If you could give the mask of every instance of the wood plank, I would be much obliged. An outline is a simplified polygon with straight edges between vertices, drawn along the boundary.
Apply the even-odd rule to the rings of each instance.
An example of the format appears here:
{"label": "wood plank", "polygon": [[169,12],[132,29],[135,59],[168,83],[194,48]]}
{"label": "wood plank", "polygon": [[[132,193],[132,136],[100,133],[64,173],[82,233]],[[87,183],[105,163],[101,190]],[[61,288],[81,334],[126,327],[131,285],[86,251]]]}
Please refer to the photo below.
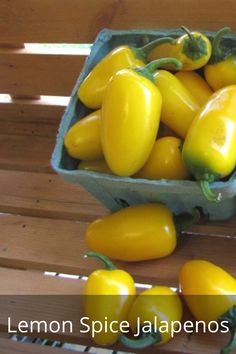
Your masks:
{"label": "wood plank", "polygon": [[[94,345],[92,338],[87,334],[81,332],[81,327],[80,320],[84,315],[81,296],[16,296],[0,296],[0,308],[1,312],[0,323],[0,329],[8,331],[7,318],[11,317],[11,329],[15,329],[20,321],[24,320],[29,322],[33,320],[50,322],[55,321],[61,322],[66,320],[72,322],[72,330],[66,325],[65,330],[57,333],[47,333],[41,332],[39,338],[48,338],[65,342],[78,343],[86,345]],[[183,331],[177,334],[169,343],[160,347],[153,346],[148,348],[148,353],[152,354],[156,353],[169,354],[197,354],[201,353],[210,354],[215,353],[228,341],[228,334],[224,335],[219,333],[211,334],[193,333],[191,336]],[[34,288],[39,289],[38,284],[38,276],[33,277],[33,272],[29,277],[29,272],[5,270],[0,270],[0,283],[5,285],[2,287],[6,290],[9,285],[11,292],[14,288],[17,293],[25,293],[23,289],[27,286],[27,282],[29,279],[30,289]],[[62,279],[67,289],[73,289],[80,286],[81,281],[75,280]],[[116,343],[112,348],[123,350],[128,350]],[[185,309],[185,319],[194,321]],[[132,350],[133,352],[146,353],[147,351]],[[31,336],[39,336],[35,331]],[[58,294],[62,294],[63,288],[60,289]],[[40,284],[43,285],[43,280]]]}
{"label": "wood plank", "polygon": [[[0,225],[1,229],[0,240],[0,265],[10,267],[44,270],[82,275],[88,275],[95,269],[102,266],[100,262],[94,259],[84,259],[85,253],[89,250],[84,241],[84,235],[87,225],[85,222],[77,222],[27,217],[7,215],[0,215]],[[136,281],[147,283],[165,283],[172,286],[178,286],[178,274],[180,269],[184,262],[190,259],[205,259],[217,264],[236,276],[235,261],[236,232],[234,227],[234,237],[228,238],[208,236],[201,236],[188,234],[184,235],[180,244],[176,250],[171,256],[162,259],[143,262],[128,263],[115,261],[117,266],[130,272],[134,277]]]}
{"label": "wood plank", "polygon": [[13,95],[47,95],[70,96],[71,93],[85,60],[85,56],[56,54],[39,54],[31,53],[25,49],[0,49],[0,92],[7,93]]}
{"label": "wood plank", "polygon": [[106,209],[79,185],[74,185],[67,183],[60,177],[54,174],[48,174],[0,170],[0,212],[7,213],[13,213],[25,215],[41,216],[49,218],[80,220],[85,220],[89,221],[106,213]]}
{"label": "wood plank", "polygon": [[71,0],[50,0],[50,4],[47,0],[36,1],[32,0],[25,0],[23,4],[16,0],[1,0],[0,5],[1,20],[0,23],[0,43],[31,42],[36,43],[45,42],[77,43],[81,42],[88,43],[92,42],[99,31],[103,28],[121,29],[140,28],[173,28],[185,25],[195,29],[207,29],[216,30],[227,25],[236,31],[235,16],[235,0],[228,0],[225,7],[225,0],[219,0],[216,2],[213,0],[200,0],[196,2],[195,0],[182,0],[177,7],[174,0],[125,0],[121,1],[113,0],[89,0],[85,1]]}
{"label": "wood plank", "polygon": [[17,117],[20,121],[26,118],[34,118],[44,119],[46,118],[59,120],[62,116],[64,112],[65,108],[65,104],[59,106],[60,97],[59,100],[57,98],[57,103],[51,104],[42,99],[40,100],[17,100],[5,102],[0,102],[0,119],[5,118],[13,118]]}
{"label": "wood plank", "polygon": [[[48,346],[44,346],[36,344],[26,343],[17,342],[9,339],[10,340],[4,339],[0,339],[0,350],[1,354],[71,354],[75,353],[73,350],[69,350],[61,348],[55,348]],[[77,351],[76,352],[76,353],[81,354],[85,352]]]}

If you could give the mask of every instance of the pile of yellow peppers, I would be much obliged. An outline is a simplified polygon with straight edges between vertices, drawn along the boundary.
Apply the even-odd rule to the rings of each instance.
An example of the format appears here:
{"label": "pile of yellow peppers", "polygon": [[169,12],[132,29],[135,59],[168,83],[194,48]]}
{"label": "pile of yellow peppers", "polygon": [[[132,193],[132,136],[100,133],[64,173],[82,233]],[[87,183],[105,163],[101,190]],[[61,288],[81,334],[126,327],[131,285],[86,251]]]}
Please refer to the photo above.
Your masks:
{"label": "pile of yellow peppers", "polygon": [[[212,42],[203,33],[190,31],[183,26],[184,34],[178,38],[167,37],[159,38],[140,48],[123,45],[115,48],[96,65],[84,80],[78,90],[78,97],[92,112],[72,126],[65,135],[64,144],[69,155],[79,160],[79,169],[96,171],[102,173],[148,179],[186,179],[195,178],[199,183],[204,194],[208,200],[214,202],[221,199],[210,190],[210,183],[230,175],[236,166],[236,58],[234,52],[225,52],[222,48],[222,37],[230,31],[227,26],[217,32]],[[180,294],[165,286],[155,286],[137,295],[132,276],[126,272],[116,268],[110,259],[132,262],[145,261],[169,256],[175,249],[181,232],[199,219],[199,212],[194,209],[191,215],[176,217],[167,206],[159,203],[150,203],[128,207],[90,223],[85,233],[85,242],[91,250],[87,255],[102,260],[107,269],[97,270],[90,275],[84,288],[85,312],[90,322],[107,319],[118,331],[107,330],[92,334],[97,345],[110,345],[120,340],[127,348],[146,348],[151,345],[167,343],[171,338],[171,331],[161,332],[161,322],[164,318],[169,324],[182,321],[182,298],[195,318],[206,322],[227,320],[232,336],[229,345],[221,350],[221,354],[228,354],[236,345],[236,280],[224,270],[205,260],[187,261],[180,270],[179,281]],[[120,326],[126,320],[128,324],[129,335],[123,335]],[[150,323],[150,330],[145,332],[146,322]],[[162,128],[168,129],[168,134],[162,135]],[[131,335],[138,332],[140,336]]]}
{"label": "pile of yellow peppers", "polygon": [[[79,168],[122,176],[150,179],[197,179],[204,194],[209,201],[217,201],[221,198],[211,192],[210,183],[230,175],[236,166],[235,142],[236,142],[236,63],[234,51],[228,52],[222,49],[222,37],[230,31],[227,26],[217,32],[212,42],[202,32],[192,32],[183,26],[184,34],[177,38],[167,37],[159,38],[140,48],[122,45],[111,50],[90,72],[78,89],[78,98],[93,112],[79,121],[70,128],[65,137],[64,144],[69,155],[79,160]],[[162,127],[168,127],[169,133],[161,136]]]}

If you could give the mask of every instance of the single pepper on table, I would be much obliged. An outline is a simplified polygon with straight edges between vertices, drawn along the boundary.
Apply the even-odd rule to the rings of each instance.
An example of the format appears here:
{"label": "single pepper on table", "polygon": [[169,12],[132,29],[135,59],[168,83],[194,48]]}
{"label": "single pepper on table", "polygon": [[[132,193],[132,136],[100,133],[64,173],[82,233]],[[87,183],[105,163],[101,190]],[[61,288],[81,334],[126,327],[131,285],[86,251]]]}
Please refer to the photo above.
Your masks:
{"label": "single pepper on table", "polygon": [[120,342],[128,348],[135,349],[139,349],[146,348],[152,345],[160,345],[168,342],[171,338],[174,330],[177,330],[178,324],[181,321],[183,313],[183,309],[181,300],[178,294],[167,286],[155,286],[146,290],[145,290],[138,295],[134,301],[131,307],[128,318],[132,331],[136,336],[132,338],[128,337],[123,334],[120,337]]}
{"label": "single pepper on table", "polygon": [[194,119],[189,130],[183,145],[182,155],[185,163],[188,168],[199,182],[203,193],[208,200],[212,202],[218,201],[222,198],[220,194],[216,195],[210,188],[210,184],[215,181],[227,176],[233,171],[236,165],[236,85],[230,85],[215,92],[207,103],[199,112]]}
{"label": "single pepper on table", "polygon": [[224,27],[217,32],[214,38],[212,48],[212,55],[210,60],[208,64],[204,68],[204,73],[206,80],[213,90],[215,91],[224,87],[230,85],[236,84],[236,48],[228,50],[222,50],[221,45],[222,37],[230,32],[230,27]]}
{"label": "single pepper on table", "polygon": [[113,259],[131,262],[162,258],[169,255],[175,250],[177,243],[177,239],[181,232],[186,229],[199,220],[200,214],[197,209],[193,210],[192,214],[174,216],[170,209],[162,203],[147,203],[145,204],[135,205],[127,207],[96,220],[89,225],[85,233],[85,239],[86,243],[90,249],[96,252],[100,252]]}
{"label": "single pepper on table", "polygon": [[168,37],[162,37],[164,38],[159,38],[151,42],[140,48],[136,48],[128,45],[122,45],[115,48],[106,55],[90,72],[83,81],[78,90],[78,96],[80,99],[87,107],[95,109],[101,108],[105,90],[110,79],[116,72],[122,69],[127,68],[131,68],[144,67],[146,62],[146,58],[150,50],[164,43],[169,42],[174,43],[175,39]]}
{"label": "single pepper on table", "polygon": [[179,280],[180,288],[187,304],[191,312],[196,319],[208,323],[212,321],[218,321],[219,325],[223,321],[228,322],[228,327],[231,333],[231,338],[229,344],[221,350],[221,354],[229,354],[236,346],[236,279],[223,269],[208,261],[199,259],[187,261],[182,267],[180,271]]}
{"label": "single pepper on table", "polygon": [[89,318],[90,330],[92,327],[91,322],[96,321],[103,323],[106,317],[108,323],[116,322],[117,328],[113,330],[109,327],[106,331],[105,325],[101,331],[96,331],[93,336],[95,343],[99,345],[110,345],[115,343],[118,339],[121,333],[119,330],[119,325],[121,322],[126,320],[136,292],[134,281],[131,275],[122,269],[117,269],[113,263],[104,255],[94,252],[89,252],[85,255],[88,257],[93,257],[97,258],[103,262],[105,266],[105,269],[98,269],[91,273],[86,282],[83,293],[84,301],[84,315]]}

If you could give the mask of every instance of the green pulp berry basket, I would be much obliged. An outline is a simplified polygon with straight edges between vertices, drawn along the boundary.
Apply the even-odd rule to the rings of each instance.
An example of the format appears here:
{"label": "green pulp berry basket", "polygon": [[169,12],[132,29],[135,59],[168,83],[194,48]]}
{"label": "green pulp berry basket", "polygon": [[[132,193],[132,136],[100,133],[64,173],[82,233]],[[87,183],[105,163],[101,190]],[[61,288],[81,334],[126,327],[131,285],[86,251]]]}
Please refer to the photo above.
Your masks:
{"label": "green pulp berry basket", "polygon": [[[152,180],[138,179],[127,177],[120,177],[112,175],[77,169],[78,161],[70,157],[67,153],[63,145],[64,137],[68,130],[74,123],[92,111],[84,106],[78,98],[77,91],[83,80],[94,66],[106,55],[114,48],[123,44],[139,47],[151,40],[167,36],[177,37],[184,33],[178,30],[150,30],[116,31],[104,29],[98,35],[92,47],[91,52],[75,85],[67,108],[61,122],[51,162],[53,169],[68,182],[80,184],[110,210],[114,211],[126,206],[148,202],[160,202],[164,203],[176,214],[188,212],[195,207],[200,208],[204,215],[208,216],[212,220],[224,220],[232,217],[235,211],[236,202],[235,198],[236,190],[236,171],[227,180],[214,182],[211,186],[212,191],[217,194],[221,193],[221,201],[217,203],[208,202],[202,193],[198,183],[192,180]],[[227,35],[223,41],[224,48],[229,48],[236,45],[236,38],[232,35]],[[203,31],[211,40],[215,33]]]}

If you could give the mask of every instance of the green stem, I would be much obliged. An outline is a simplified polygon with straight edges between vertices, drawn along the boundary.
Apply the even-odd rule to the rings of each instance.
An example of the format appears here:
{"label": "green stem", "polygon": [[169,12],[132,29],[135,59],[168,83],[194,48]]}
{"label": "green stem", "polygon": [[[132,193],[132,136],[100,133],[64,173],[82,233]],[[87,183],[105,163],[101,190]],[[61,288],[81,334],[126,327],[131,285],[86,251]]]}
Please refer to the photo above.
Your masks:
{"label": "green stem", "polygon": [[159,38],[148,43],[144,46],[140,48],[136,48],[135,51],[139,57],[146,58],[149,53],[155,48],[163,44],[168,43],[172,44],[173,46],[176,42],[176,40],[174,38],[170,37],[166,37],[162,38]]}
{"label": "green stem", "polygon": [[96,252],[91,251],[86,253],[85,257],[93,257],[97,258],[103,262],[105,266],[105,269],[109,270],[113,270],[116,269],[115,265],[112,263],[108,257],[97,252]]}
{"label": "green stem", "polygon": [[123,335],[120,336],[120,341],[125,347],[133,349],[143,349],[155,344],[161,341],[161,336],[160,332],[151,332],[149,333],[141,333],[141,336],[137,339],[129,338]]}
{"label": "green stem", "polygon": [[201,189],[204,195],[209,202],[219,202],[221,198],[221,194],[219,193],[217,196],[215,193],[214,194],[210,188],[209,181],[207,180],[201,180],[199,181]]}
{"label": "green stem", "polygon": [[227,354],[231,353],[234,348],[236,348],[236,326],[234,326],[231,330],[231,336],[230,341],[226,347],[222,348],[220,354]]}
{"label": "green stem", "polygon": [[155,70],[167,64],[173,64],[177,70],[180,70],[182,67],[182,63],[178,60],[174,58],[166,57],[168,58],[162,58],[155,60],[151,62],[145,66],[145,70],[146,70],[151,74],[152,74],[156,71]]}
{"label": "green stem", "polygon": [[221,46],[220,48],[222,37],[230,32],[230,28],[228,27],[224,27],[217,32],[213,40],[212,47],[212,52],[211,63],[215,63],[219,61],[224,57],[224,53],[222,51]]}
{"label": "green stem", "polygon": [[192,49],[196,51],[200,50],[199,49],[198,41],[196,39],[188,28],[184,26],[181,26],[181,30],[182,29],[185,31],[189,38],[191,45]]}
{"label": "green stem", "polygon": [[189,215],[184,215],[174,216],[174,223],[176,228],[177,234],[178,235],[180,235],[181,232],[187,229],[192,226],[192,225],[197,223],[200,219],[201,215],[198,209],[196,208],[195,207],[192,211],[191,216]]}

